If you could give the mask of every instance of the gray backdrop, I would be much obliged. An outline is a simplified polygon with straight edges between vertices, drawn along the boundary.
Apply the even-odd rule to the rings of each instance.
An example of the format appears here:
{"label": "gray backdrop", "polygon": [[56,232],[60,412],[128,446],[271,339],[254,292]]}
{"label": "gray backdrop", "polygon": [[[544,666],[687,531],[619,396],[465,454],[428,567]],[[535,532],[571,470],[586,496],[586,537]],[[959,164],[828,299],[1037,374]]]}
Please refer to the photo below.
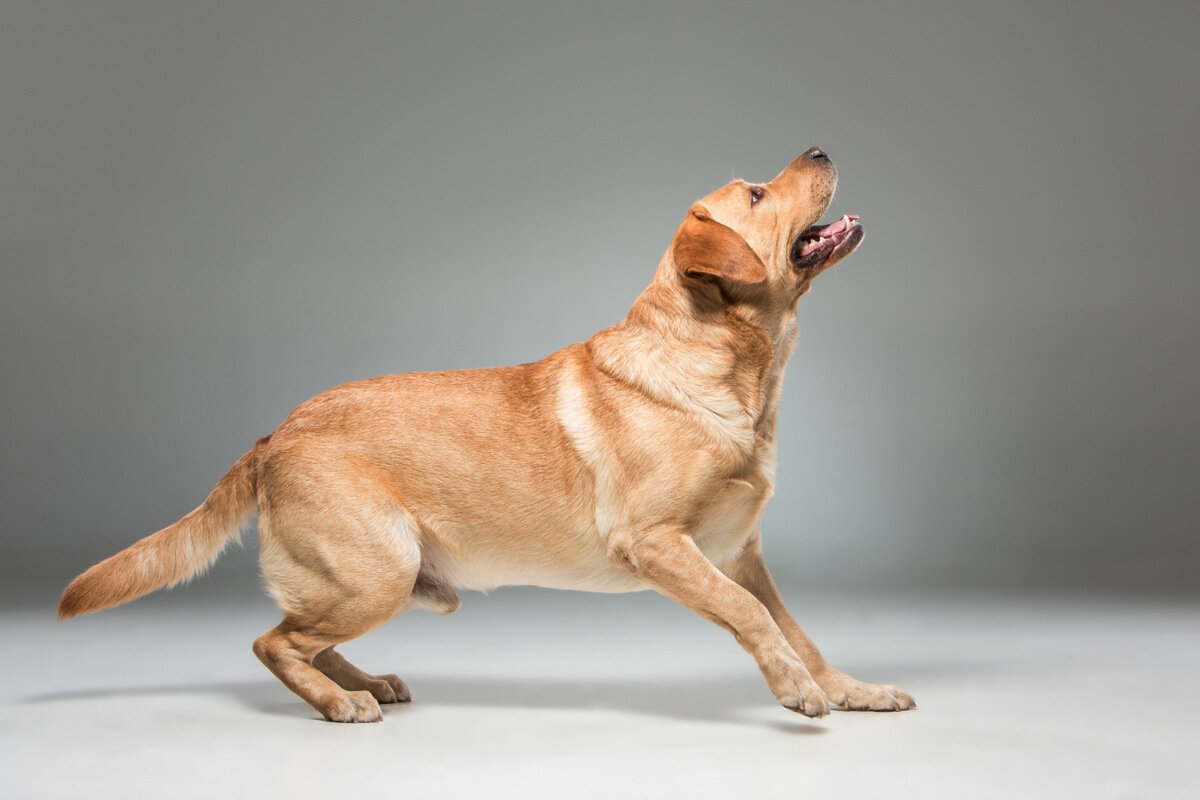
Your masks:
{"label": "gray backdrop", "polygon": [[[0,4],[0,292],[1,578],[43,580],[49,598],[70,575],[187,512],[255,438],[272,430],[296,404],[331,385],[382,373],[528,362],[619,320],[647,281],[689,203],[735,176],[765,180],[811,144],[827,148],[843,176],[833,212],[861,214],[868,234],[857,255],[822,277],[801,305],[801,338],[785,389],[778,488],[765,522],[768,556],[782,582],[841,587],[1055,589],[1114,592],[1195,590],[1200,506],[1200,272],[1195,254],[1200,55],[1197,4],[736,3],[425,3],[38,3]],[[210,579],[251,590],[254,555],[238,551]]]}

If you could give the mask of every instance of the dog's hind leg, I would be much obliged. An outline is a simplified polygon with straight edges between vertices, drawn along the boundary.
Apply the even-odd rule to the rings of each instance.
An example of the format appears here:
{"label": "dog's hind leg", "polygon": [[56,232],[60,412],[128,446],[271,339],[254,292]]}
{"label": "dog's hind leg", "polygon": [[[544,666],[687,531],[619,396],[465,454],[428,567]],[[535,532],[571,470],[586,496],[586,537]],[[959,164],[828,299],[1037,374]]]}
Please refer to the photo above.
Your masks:
{"label": "dog's hind leg", "polygon": [[366,673],[348,661],[332,647],[315,655],[312,665],[344,689],[350,691],[368,691],[380,703],[399,703],[411,701],[411,693],[399,676],[393,674],[373,675]]}
{"label": "dog's hind leg", "polygon": [[280,625],[256,639],[253,648],[256,655],[286,686],[316,709],[328,720],[338,722],[374,722],[382,720],[382,713],[378,702],[370,691],[347,691],[311,664],[318,653],[335,643],[353,638],[358,634],[339,632],[326,633],[319,630],[316,625],[286,619]]}
{"label": "dog's hind leg", "polygon": [[263,574],[267,587],[284,613],[283,623],[255,640],[254,653],[283,683],[332,722],[371,722],[383,719],[379,703],[408,701],[409,692],[397,676],[368,676],[332,649],[379,626],[405,607],[420,569],[420,551],[415,525],[403,509],[370,509],[360,496],[347,503],[347,495],[339,492],[336,505],[310,496],[303,502],[259,511]]}

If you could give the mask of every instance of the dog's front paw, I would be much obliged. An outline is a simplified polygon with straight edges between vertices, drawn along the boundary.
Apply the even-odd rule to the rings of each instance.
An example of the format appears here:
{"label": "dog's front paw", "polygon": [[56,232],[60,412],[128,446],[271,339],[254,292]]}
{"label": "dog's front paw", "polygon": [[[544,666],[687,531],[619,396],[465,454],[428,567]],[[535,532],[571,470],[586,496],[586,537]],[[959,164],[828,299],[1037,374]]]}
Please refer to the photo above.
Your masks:
{"label": "dog's front paw", "polygon": [[836,670],[831,670],[818,680],[833,705],[844,710],[901,711],[916,708],[916,702],[908,693],[893,685],[871,684],[864,683]]}
{"label": "dog's front paw", "polygon": [[828,716],[829,712],[829,701],[827,695],[817,683],[800,660],[793,656],[783,656],[762,669],[771,688],[781,705],[788,709],[812,718]]}
{"label": "dog's front paw", "polygon": [[811,718],[825,717],[829,714],[829,703],[827,695],[813,682],[811,685],[803,688],[797,687],[797,691],[779,697],[780,704],[789,709]]}

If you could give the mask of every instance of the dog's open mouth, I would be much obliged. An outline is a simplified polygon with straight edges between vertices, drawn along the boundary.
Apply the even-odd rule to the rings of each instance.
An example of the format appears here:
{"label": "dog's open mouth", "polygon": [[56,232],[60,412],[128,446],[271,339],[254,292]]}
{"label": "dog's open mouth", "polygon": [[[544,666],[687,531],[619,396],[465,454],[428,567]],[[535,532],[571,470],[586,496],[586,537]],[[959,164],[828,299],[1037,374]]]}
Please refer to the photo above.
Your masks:
{"label": "dog's open mouth", "polygon": [[815,225],[804,230],[791,246],[790,259],[794,268],[801,270],[830,265],[853,251],[863,237],[864,233],[856,215],[844,215],[838,220],[826,226]]}

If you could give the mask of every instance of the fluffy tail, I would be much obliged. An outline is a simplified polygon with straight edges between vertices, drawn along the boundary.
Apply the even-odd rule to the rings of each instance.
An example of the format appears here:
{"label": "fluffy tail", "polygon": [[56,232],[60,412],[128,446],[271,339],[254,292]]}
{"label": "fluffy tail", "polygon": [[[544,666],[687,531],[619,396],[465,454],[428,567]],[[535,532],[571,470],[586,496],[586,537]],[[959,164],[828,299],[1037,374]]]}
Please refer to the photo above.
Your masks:
{"label": "fluffy tail", "polygon": [[198,574],[214,562],[229,541],[237,536],[241,526],[256,508],[256,449],[267,440],[263,439],[237,461],[216,485],[204,503],[173,524],[148,536],[122,551],[93,566],[73,580],[65,590],[59,605],[58,618],[62,620],[126,602],[165,586],[173,586]]}

